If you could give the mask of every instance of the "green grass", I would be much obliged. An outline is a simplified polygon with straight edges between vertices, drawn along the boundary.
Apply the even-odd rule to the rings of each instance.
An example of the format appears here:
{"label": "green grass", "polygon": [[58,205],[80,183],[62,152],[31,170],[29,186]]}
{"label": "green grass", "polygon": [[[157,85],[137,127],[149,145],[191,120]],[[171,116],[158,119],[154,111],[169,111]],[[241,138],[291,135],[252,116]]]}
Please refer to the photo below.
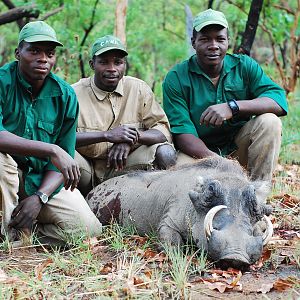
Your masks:
{"label": "green grass", "polygon": [[[30,246],[17,249],[13,249],[7,238],[0,244],[0,299],[189,299],[191,288],[190,281],[206,273],[210,267],[204,251],[200,251],[194,248],[189,240],[188,246],[180,248],[165,246],[163,253],[158,251],[159,243],[155,234],[144,237],[137,236],[135,228],[131,227],[124,228],[116,224],[104,227],[102,235],[96,238],[86,239],[84,235],[68,236],[70,249],[52,249],[46,248],[33,238],[34,247]],[[287,117],[282,118],[283,128],[282,148],[280,155],[280,163],[285,167],[274,176],[272,197],[279,194],[300,195],[300,187],[292,181],[289,172],[295,172],[286,168],[286,164],[300,164],[300,92],[293,94],[293,100],[290,100],[289,113]],[[280,228],[291,229],[300,228],[299,213],[299,207],[291,208],[281,206],[282,199],[271,199],[277,224]],[[300,243],[295,246],[292,257],[298,269],[300,268]],[[280,269],[281,264],[275,253],[271,258],[272,262],[266,267]]]}
{"label": "green grass", "polygon": [[282,118],[283,130],[281,151],[280,154],[280,163],[296,164],[300,164],[300,85],[296,92],[292,94],[289,98],[289,111],[288,115]]}

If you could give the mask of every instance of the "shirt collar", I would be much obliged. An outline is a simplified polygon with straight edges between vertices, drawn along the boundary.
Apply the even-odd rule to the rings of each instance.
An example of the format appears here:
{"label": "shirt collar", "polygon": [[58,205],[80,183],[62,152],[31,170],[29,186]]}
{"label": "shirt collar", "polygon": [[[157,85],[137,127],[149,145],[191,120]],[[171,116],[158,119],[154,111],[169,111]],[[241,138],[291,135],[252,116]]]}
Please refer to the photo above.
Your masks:
{"label": "shirt collar", "polygon": [[109,92],[102,90],[96,86],[95,82],[94,81],[94,77],[93,75],[90,79],[91,81],[91,87],[94,93],[98,100],[102,101],[110,94],[116,94],[122,96],[124,95],[124,75],[123,77],[119,82],[116,88],[113,92]]}
{"label": "shirt collar", "polygon": [[[224,61],[222,70],[222,74],[224,75],[228,73],[234,67],[240,62],[240,58],[238,55],[232,54],[234,55],[229,54],[226,54],[224,58]],[[207,76],[202,70],[200,66],[199,66],[197,62],[197,58],[196,54],[191,57],[190,58],[188,62],[189,66],[190,72],[195,72],[195,73],[203,75],[207,77]]]}

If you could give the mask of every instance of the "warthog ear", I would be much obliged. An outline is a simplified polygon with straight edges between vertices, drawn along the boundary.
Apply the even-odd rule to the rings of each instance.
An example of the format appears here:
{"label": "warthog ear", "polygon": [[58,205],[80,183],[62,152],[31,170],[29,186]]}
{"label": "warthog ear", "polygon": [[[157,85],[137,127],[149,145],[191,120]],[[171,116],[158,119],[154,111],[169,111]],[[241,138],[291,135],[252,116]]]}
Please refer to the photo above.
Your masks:
{"label": "warthog ear", "polygon": [[202,212],[205,210],[209,209],[214,206],[222,204],[224,200],[224,192],[221,186],[221,183],[217,180],[204,180],[203,177],[198,177],[197,180],[196,184],[195,189],[189,192],[189,196],[197,212]]}

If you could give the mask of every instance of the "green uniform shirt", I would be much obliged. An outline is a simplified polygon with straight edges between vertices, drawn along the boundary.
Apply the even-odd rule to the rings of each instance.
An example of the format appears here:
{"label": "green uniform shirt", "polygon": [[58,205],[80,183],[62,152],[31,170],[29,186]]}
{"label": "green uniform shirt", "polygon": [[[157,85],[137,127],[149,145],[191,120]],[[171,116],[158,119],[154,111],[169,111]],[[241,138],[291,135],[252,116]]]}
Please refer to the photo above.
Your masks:
{"label": "green uniform shirt", "polygon": [[[32,89],[18,71],[18,62],[12,62],[0,68],[0,131],[7,131],[24,138],[58,145],[74,158],[76,135],[76,131],[78,111],[78,103],[75,93],[72,88],[65,82],[52,73],[48,75],[38,96],[34,100],[31,93]],[[26,157],[22,156],[14,156],[14,158],[23,171],[25,180],[25,189],[27,194],[31,195],[38,190],[43,178],[43,172],[50,170],[60,171],[51,163],[49,158]],[[56,190],[57,193],[61,187]]]}
{"label": "green uniform shirt", "polygon": [[220,76],[218,86],[215,87],[208,76],[202,71],[198,64],[196,55],[185,61],[175,66],[167,75],[163,83],[163,105],[171,126],[171,132],[174,134],[192,134],[202,140],[208,148],[217,153],[227,155],[237,148],[234,143],[234,137],[240,129],[249,119],[243,119],[237,118],[233,120],[225,121],[221,127],[217,127],[200,125],[200,117],[204,110],[208,107],[215,104],[224,103],[231,99],[240,100],[247,100],[259,97],[269,97],[276,101],[287,114],[287,103],[284,90],[271,80],[263,71],[256,61],[245,55],[233,55],[227,54],[224,59],[224,63]]}

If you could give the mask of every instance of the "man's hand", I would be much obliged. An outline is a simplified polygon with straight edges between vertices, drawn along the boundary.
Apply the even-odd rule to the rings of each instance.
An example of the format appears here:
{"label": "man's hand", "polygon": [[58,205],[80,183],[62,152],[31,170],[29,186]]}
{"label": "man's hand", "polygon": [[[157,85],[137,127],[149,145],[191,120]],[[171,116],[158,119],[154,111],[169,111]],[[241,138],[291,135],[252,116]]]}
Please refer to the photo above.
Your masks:
{"label": "man's hand", "polygon": [[120,171],[121,170],[126,166],[128,154],[130,153],[131,147],[129,144],[125,143],[117,143],[119,144],[114,144],[111,148],[108,155],[107,162],[107,167],[113,167],[116,171]]}
{"label": "man's hand", "polygon": [[12,214],[12,218],[10,224],[9,222],[9,227],[12,227],[21,230],[30,232],[32,229],[33,224],[39,214],[42,207],[42,203],[37,195],[32,195],[22,200],[14,210]]}
{"label": "man's hand", "polygon": [[64,185],[65,189],[67,189],[71,187],[71,191],[73,191],[77,186],[79,182],[80,176],[80,171],[79,167],[77,163],[68,153],[58,146],[56,146],[55,149],[54,153],[50,156],[51,161],[54,166],[58,168],[63,175],[64,179]]}
{"label": "man's hand", "polygon": [[207,126],[211,125],[214,126],[221,126],[225,120],[228,120],[232,118],[232,112],[227,103],[221,103],[223,104],[218,104],[210,106],[203,112],[200,118],[200,124],[204,124]]}
{"label": "man's hand", "polygon": [[139,138],[139,134],[138,130],[134,127],[125,125],[122,125],[108,131],[107,132],[107,141],[111,142],[112,143],[127,143],[131,145],[135,144],[138,140]]}

